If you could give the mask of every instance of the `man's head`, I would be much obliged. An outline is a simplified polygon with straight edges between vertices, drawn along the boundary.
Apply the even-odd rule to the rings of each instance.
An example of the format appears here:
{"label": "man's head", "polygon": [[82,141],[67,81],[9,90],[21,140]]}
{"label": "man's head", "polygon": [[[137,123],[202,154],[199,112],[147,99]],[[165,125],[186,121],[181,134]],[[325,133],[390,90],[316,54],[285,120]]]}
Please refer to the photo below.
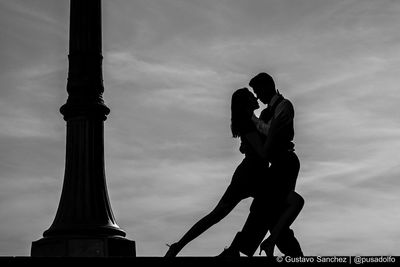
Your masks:
{"label": "man's head", "polygon": [[260,73],[251,79],[249,83],[258,99],[265,104],[269,103],[273,96],[275,95],[276,91],[275,85],[274,81],[272,77],[266,73]]}

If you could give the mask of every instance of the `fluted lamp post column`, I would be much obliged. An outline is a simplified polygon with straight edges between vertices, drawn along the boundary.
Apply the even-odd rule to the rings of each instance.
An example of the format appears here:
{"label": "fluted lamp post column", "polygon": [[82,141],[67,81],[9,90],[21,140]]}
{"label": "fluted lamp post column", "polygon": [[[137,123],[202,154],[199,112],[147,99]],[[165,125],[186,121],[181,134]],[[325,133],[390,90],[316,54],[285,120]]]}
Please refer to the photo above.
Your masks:
{"label": "fluted lamp post column", "polygon": [[59,109],[67,123],[65,174],[61,197],[55,218],[49,229],[44,232],[43,238],[32,243],[31,256],[135,256],[135,242],[125,238],[125,233],[116,223],[111,207],[107,190],[104,165],[104,122],[110,110],[104,103],[102,95],[104,91],[102,73],[102,39],[101,16],[101,0],[70,0],[69,70],[67,86],[68,98],[66,103]]}

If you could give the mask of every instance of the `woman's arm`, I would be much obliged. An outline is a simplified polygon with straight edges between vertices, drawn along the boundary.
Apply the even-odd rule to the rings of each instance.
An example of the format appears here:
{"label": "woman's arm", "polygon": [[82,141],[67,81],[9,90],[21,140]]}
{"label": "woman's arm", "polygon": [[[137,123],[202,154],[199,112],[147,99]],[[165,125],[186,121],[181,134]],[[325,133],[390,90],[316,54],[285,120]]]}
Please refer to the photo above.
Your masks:
{"label": "woman's arm", "polygon": [[258,131],[267,137],[269,129],[270,128],[270,124],[264,122],[253,114],[251,120],[252,118],[252,121],[255,125]]}
{"label": "woman's arm", "polygon": [[[248,132],[245,136],[249,142],[253,150],[261,157],[266,160],[268,160],[269,154],[275,141],[276,141],[276,137],[280,135],[282,127],[284,126],[284,116],[280,116],[276,119],[272,120],[270,124],[265,124],[267,123],[261,122],[267,127],[266,135],[267,137],[264,142],[260,135],[259,130],[250,132]],[[254,122],[253,118],[252,119]]]}
{"label": "woman's arm", "polygon": [[[280,135],[283,128],[289,123],[293,123],[294,113],[293,105],[289,102],[285,102],[285,104],[280,112],[273,118],[269,124],[262,122],[264,124],[268,126],[268,130],[266,136],[265,142],[263,142],[258,133],[258,131],[249,132],[246,137],[254,150],[264,159],[268,160],[269,156],[274,145],[277,141],[276,138]],[[256,116],[252,116],[252,121],[260,120]]]}

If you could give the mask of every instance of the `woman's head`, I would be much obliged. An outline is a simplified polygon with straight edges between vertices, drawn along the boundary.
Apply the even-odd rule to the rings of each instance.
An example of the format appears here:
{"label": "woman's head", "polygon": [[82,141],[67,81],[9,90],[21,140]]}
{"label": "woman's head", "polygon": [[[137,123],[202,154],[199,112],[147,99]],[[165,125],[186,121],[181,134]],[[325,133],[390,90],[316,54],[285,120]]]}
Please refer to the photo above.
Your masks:
{"label": "woman's head", "polygon": [[251,116],[255,110],[259,108],[259,106],[256,97],[246,88],[242,88],[235,91],[232,96],[231,103],[231,130],[234,137],[239,137],[241,131],[246,124],[251,123]]}

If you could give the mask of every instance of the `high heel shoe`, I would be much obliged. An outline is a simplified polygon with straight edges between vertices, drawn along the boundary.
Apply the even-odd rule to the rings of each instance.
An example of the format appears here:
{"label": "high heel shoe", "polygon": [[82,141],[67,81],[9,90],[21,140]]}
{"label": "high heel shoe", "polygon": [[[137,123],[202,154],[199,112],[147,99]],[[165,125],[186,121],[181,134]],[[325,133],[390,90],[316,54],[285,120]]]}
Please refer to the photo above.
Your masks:
{"label": "high heel shoe", "polygon": [[166,244],[169,248],[164,257],[176,257],[178,253],[179,253],[181,249],[179,248],[178,243],[174,243],[170,245],[168,244]]}
{"label": "high heel shoe", "polygon": [[260,250],[259,255],[263,254],[262,253],[262,251],[264,251],[267,257],[273,257],[274,255],[274,250],[275,246],[269,238],[266,238],[260,245]]}

